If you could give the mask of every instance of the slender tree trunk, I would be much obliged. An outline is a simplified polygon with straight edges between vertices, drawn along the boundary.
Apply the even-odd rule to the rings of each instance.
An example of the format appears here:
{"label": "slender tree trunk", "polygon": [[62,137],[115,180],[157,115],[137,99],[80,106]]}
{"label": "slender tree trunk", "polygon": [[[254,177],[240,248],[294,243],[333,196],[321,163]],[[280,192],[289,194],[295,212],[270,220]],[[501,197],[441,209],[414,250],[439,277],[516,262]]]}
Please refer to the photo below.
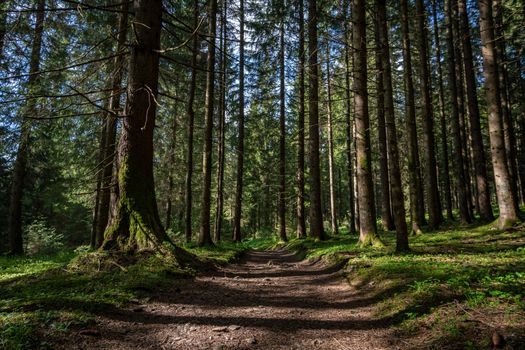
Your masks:
{"label": "slender tree trunk", "polygon": [[501,113],[501,106],[499,86],[498,61],[495,45],[495,39],[493,15],[492,10],[492,0],[478,0],[480,12],[480,31],[481,35],[485,82],[486,98],[488,110],[488,121],[492,161],[495,180],[499,211],[500,211],[499,222],[499,228],[504,229],[508,228],[516,223],[518,219],[518,215],[512,193],[512,188],[505,150],[504,135]]}
{"label": "slender tree trunk", "polygon": [[323,223],[321,184],[320,159],[319,152],[319,85],[318,62],[318,49],[317,24],[318,20],[317,9],[317,0],[309,0],[308,12],[309,14],[308,22],[309,74],[309,162],[310,176],[310,236],[316,238],[321,239],[325,238]]}
{"label": "slender tree trunk", "polygon": [[304,177],[305,151],[305,49],[304,8],[304,0],[299,0],[299,65],[298,69],[299,73],[299,97],[298,120],[298,149],[297,172],[297,205],[296,209],[297,215],[297,228],[296,233],[298,238],[302,238],[306,237],[306,230],[305,207],[304,201],[305,193],[305,181]]}
{"label": "slender tree trunk", "polygon": [[[196,31],[192,39],[191,75],[188,98],[187,113],[188,117],[187,134],[187,144],[186,167],[185,190],[185,208],[184,229],[186,241],[190,243],[192,236],[192,207],[193,201],[192,182],[194,166],[193,162],[194,126],[195,115],[194,108],[194,103],[196,86],[197,72],[197,64],[198,44],[199,38]],[[193,27],[195,31],[198,25],[199,11],[199,0],[194,0],[193,15]]]}
{"label": "slender tree trunk", "polygon": [[399,156],[394,109],[392,81],[390,55],[386,9],[386,0],[376,0],[377,17],[381,55],[383,85],[384,89],[384,108],[387,138],[388,160],[389,166],[393,208],[396,231],[396,252],[404,252],[409,251],[407,223],[406,225],[405,214],[404,200],[399,161]]}
{"label": "slender tree trunk", "polygon": [[225,130],[226,102],[225,95],[226,91],[227,47],[227,41],[226,37],[227,33],[227,22],[226,18],[227,14],[227,0],[223,0],[222,3],[221,28],[221,39],[220,48],[221,56],[219,64],[221,68],[220,77],[221,81],[220,85],[219,110],[219,135],[218,156],[217,179],[217,202],[215,222],[215,241],[220,241],[221,237],[223,218],[224,195],[223,192],[224,183],[225,141]]}
{"label": "slender tree trunk", "polygon": [[467,184],[465,179],[464,168],[464,160],[462,150],[458,104],[457,76],[455,66],[455,54],[453,30],[453,18],[451,5],[451,0],[445,0],[445,7],[447,28],[448,74],[451,111],[451,121],[452,137],[454,148],[454,175],[456,179],[456,184],[458,196],[458,205],[460,213],[460,219],[462,223],[469,223],[471,220],[469,213],[466,188]]}
{"label": "slender tree trunk", "polygon": [[279,220],[279,238],[283,241],[287,241],[286,230],[286,221],[285,217],[286,213],[285,199],[286,193],[285,160],[286,162],[285,138],[286,134],[285,121],[285,56],[284,37],[285,33],[284,24],[284,9],[282,9],[280,27],[280,47],[279,54],[280,76],[280,116],[279,124],[280,128],[279,145],[279,206],[278,210]]}
{"label": "slender tree trunk", "polygon": [[153,102],[157,95],[158,87],[160,37],[161,27],[162,2],[158,0],[135,0],[133,4],[134,22],[143,24],[134,28],[135,38],[129,65],[128,90],[128,98],[126,104],[126,116],[123,120],[122,132],[119,144],[119,165],[118,174],[119,196],[117,209],[105,233],[105,239],[102,249],[136,250],[144,247],[155,246],[169,240],[161,224],[156,201],[153,174],[153,156],[154,152],[153,139],[157,104]]}
{"label": "slender tree trunk", "polygon": [[235,203],[233,229],[233,239],[236,243],[241,241],[241,226],[243,181],[244,159],[244,106],[245,102],[244,89],[244,0],[240,0],[240,5],[239,9],[240,13],[240,35],[239,58],[239,115],[238,124],[239,130],[237,150],[237,173],[236,186]]}
{"label": "slender tree trunk", "polygon": [[209,27],[208,32],[209,41],[208,45],[206,86],[205,109],[205,128],[203,162],[203,185],[201,211],[201,227],[198,242],[199,245],[209,245],[213,244],[211,236],[210,217],[211,195],[212,148],[214,103],[215,87],[215,81],[214,77],[215,69],[215,46],[216,28],[217,6],[217,0],[209,0],[208,7],[209,12],[208,23]]}
{"label": "slender tree trunk", "polygon": [[375,32],[376,48],[377,52],[376,57],[376,67],[378,72],[376,77],[377,111],[378,138],[380,179],[381,197],[380,205],[381,207],[381,217],[383,228],[390,231],[395,228],[392,216],[390,193],[390,183],[388,167],[388,154],[385,118],[384,73],[383,63],[384,57],[384,48],[382,47],[380,34],[381,28],[381,18],[378,12],[385,4],[381,1],[376,1],[376,11]]}
{"label": "slender tree trunk", "polygon": [[449,163],[447,136],[447,122],[445,116],[444,87],[443,82],[443,76],[441,62],[441,48],[439,38],[439,32],[437,18],[436,0],[432,0],[432,10],[435,47],[435,52],[437,59],[437,68],[438,86],[439,104],[440,124],[442,156],[442,174],[444,189],[444,193],[447,215],[447,220],[453,221],[452,202],[450,178]]}
{"label": "slender tree trunk", "polygon": [[418,234],[422,233],[421,228],[422,223],[420,212],[420,203],[423,199],[420,195],[421,191],[421,187],[419,171],[419,158],[416,123],[414,93],[412,74],[412,64],[411,59],[408,18],[408,7],[407,0],[401,0],[402,18],[401,22],[403,35],[403,57],[404,81],[406,92],[405,104],[406,114],[408,153],[409,187],[410,197],[410,208],[412,224],[412,234]]}
{"label": "slender tree trunk", "polygon": [[356,133],[357,141],[357,147],[356,151],[357,157],[357,181],[359,197],[360,236],[359,241],[362,246],[371,245],[377,245],[381,244],[377,234],[375,216],[374,196],[371,167],[371,157],[370,134],[368,107],[367,72],[366,23],[365,0],[352,0],[354,67],[355,72],[353,83]]}
{"label": "slender tree trunk", "polygon": [[338,234],[337,210],[336,203],[335,183],[334,174],[334,153],[333,132],[332,99],[331,85],[330,58],[330,43],[327,37],[326,44],[326,60],[327,82],[327,99],[328,97],[327,105],[328,127],[328,148],[329,182],[330,209],[331,219],[331,229],[333,234]]}
{"label": "slender tree trunk", "polygon": [[490,195],[486,167],[486,159],[481,131],[480,116],[477,97],[476,77],[473,65],[473,59],[467,10],[466,0],[459,0],[458,5],[461,37],[462,41],[463,61],[465,75],[468,107],[470,126],[470,135],[476,183],[476,187],[477,195],[476,199],[481,219],[485,222],[492,221],[494,218],[490,201]]}
{"label": "slender tree trunk", "polygon": [[177,117],[174,113],[173,118],[171,141],[171,144],[169,148],[168,165],[168,183],[167,194],[166,211],[166,215],[165,228],[167,229],[171,227],[172,219],[173,196],[174,182],[174,176],[173,172],[176,159],[175,156],[175,152],[177,145],[176,141],[177,123]]}
{"label": "slender tree trunk", "polygon": [[[346,134],[346,145],[347,167],[348,186],[349,196],[349,230],[351,234],[356,233],[356,219],[355,208],[354,185],[353,176],[354,178],[352,150],[352,122],[350,117],[351,115],[351,102],[350,104],[351,97],[350,74],[350,52],[349,48],[351,44],[349,24],[350,20],[350,14],[346,12],[344,23],[344,36],[345,50],[344,54],[345,64],[345,95],[346,99],[345,108]],[[344,8],[349,10],[348,0],[344,1]]]}
{"label": "slender tree trunk", "polygon": [[[21,128],[18,148],[14,165],[13,176],[11,186],[8,223],[8,232],[10,253],[16,255],[23,254],[22,215],[22,201],[24,193],[24,184],[27,171],[27,165],[31,133],[31,126],[30,121],[27,116],[35,116],[37,112],[36,99],[30,99],[22,109],[21,114]],[[45,15],[45,0],[38,0],[36,12],[36,18],[29,67],[29,77],[26,90],[32,94],[37,86],[39,74],[35,74],[40,70],[41,52]]]}
{"label": "slender tree trunk", "polygon": [[425,20],[426,16],[423,0],[416,0],[416,10],[418,22],[417,31],[419,35],[418,43],[420,60],[421,90],[423,101],[422,115],[423,127],[423,132],[424,154],[426,161],[426,172],[425,180],[429,217],[429,229],[437,229],[442,222],[443,218],[439,193],[437,178],[437,168],[435,152],[435,145],[433,113],[434,113],[431,95],[431,85],[429,69],[427,31]]}

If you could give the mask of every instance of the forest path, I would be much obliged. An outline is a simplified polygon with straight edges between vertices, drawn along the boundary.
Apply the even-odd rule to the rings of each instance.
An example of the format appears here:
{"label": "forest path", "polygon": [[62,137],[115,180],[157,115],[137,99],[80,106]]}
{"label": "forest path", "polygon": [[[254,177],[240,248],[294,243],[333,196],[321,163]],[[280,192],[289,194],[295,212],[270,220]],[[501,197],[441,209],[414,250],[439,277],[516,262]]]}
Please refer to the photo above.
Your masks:
{"label": "forest path", "polygon": [[248,252],[239,263],[226,266],[215,272],[199,276],[192,280],[184,280],[176,287],[157,295],[146,304],[129,309],[108,312],[97,318],[97,336],[79,335],[74,344],[67,344],[67,348],[86,349],[331,349],[392,349],[404,347],[394,343],[395,337],[387,321],[373,317],[373,310],[378,299],[364,289],[354,290],[347,282],[339,267],[327,265],[320,261],[301,261],[292,253],[282,250]]}

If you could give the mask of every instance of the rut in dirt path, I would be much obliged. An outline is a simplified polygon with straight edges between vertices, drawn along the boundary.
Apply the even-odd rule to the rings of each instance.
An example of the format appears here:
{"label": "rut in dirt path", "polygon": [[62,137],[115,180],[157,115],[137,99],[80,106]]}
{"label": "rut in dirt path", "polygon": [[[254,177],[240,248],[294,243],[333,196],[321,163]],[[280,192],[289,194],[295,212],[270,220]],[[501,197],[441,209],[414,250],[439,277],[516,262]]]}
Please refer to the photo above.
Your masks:
{"label": "rut in dirt path", "polygon": [[180,286],[157,295],[148,303],[136,309],[111,311],[97,318],[99,337],[81,336],[75,345],[77,349],[332,349],[393,349],[398,348],[388,321],[372,317],[377,298],[364,290],[356,291],[351,288],[337,266],[328,266],[318,261],[300,261],[295,255],[283,250],[270,251],[254,251],[247,253],[240,263],[229,265],[214,273],[181,282]]}

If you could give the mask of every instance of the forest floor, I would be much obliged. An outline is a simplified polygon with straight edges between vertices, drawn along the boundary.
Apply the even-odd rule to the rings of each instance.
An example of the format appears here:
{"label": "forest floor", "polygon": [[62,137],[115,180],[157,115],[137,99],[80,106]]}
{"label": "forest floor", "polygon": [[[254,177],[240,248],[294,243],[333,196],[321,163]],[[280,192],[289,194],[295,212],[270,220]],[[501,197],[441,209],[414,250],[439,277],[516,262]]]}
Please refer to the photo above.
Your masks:
{"label": "forest floor", "polygon": [[356,246],[356,236],[342,235],[325,241],[295,240],[284,244],[267,240],[252,240],[238,245],[227,243],[208,248],[184,247],[199,257],[215,262],[217,268],[204,270],[182,270],[163,256],[150,252],[132,258],[97,252],[65,252],[53,256],[10,258],[0,256],[0,349],[341,349],[491,349],[491,338],[495,332],[505,337],[505,349],[525,349],[525,226],[506,232],[495,231],[490,225],[469,227],[451,226],[442,230],[410,238],[412,253],[401,255],[393,254],[394,235],[386,232],[381,235],[387,247],[380,249],[363,249]]}

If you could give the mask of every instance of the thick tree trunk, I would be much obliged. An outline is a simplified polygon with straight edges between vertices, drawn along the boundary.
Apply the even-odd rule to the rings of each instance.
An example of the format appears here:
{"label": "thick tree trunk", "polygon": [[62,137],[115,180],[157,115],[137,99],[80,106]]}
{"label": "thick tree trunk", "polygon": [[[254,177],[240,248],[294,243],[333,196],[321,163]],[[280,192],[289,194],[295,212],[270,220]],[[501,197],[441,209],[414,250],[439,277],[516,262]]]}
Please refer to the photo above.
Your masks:
{"label": "thick tree trunk", "polygon": [[278,205],[279,225],[279,238],[283,241],[287,241],[286,228],[286,207],[285,202],[286,190],[285,163],[286,159],[285,140],[286,133],[285,122],[285,56],[284,37],[285,33],[284,24],[284,9],[282,9],[281,13],[279,53],[280,77],[280,110],[279,127],[280,131],[279,140],[279,201]]}
{"label": "thick tree trunk", "polygon": [[[27,165],[31,133],[31,126],[30,121],[26,116],[35,116],[37,112],[36,99],[29,99],[26,106],[22,107],[21,114],[21,128],[18,148],[14,165],[13,176],[11,184],[11,188],[8,219],[8,233],[10,254],[23,254],[22,215],[22,201],[24,193],[24,183],[27,171]],[[35,74],[40,70],[41,52],[45,15],[45,0],[39,0],[37,4],[35,25],[29,67],[29,77],[27,85],[27,91],[34,93],[39,75]]]}
{"label": "thick tree trunk", "polygon": [[376,79],[377,109],[378,143],[381,198],[380,202],[381,212],[381,220],[384,229],[390,231],[395,228],[392,216],[390,193],[390,183],[388,167],[388,154],[385,119],[384,75],[385,73],[383,68],[384,52],[381,42],[380,31],[382,30],[380,21],[383,20],[378,12],[384,4],[382,1],[376,1],[376,11],[375,32],[376,48],[377,52],[376,57],[376,61],[377,75]]}
{"label": "thick tree trunk", "polygon": [[[352,234],[356,232],[356,216],[355,207],[354,184],[354,166],[352,154],[352,132],[351,109],[351,102],[350,67],[350,52],[349,48],[351,44],[349,24],[350,20],[350,14],[346,12],[344,23],[344,37],[345,49],[344,53],[345,65],[345,98],[346,96],[345,109],[346,135],[346,147],[348,187],[349,195],[349,207],[348,211],[349,215],[349,230]],[[349,9],[348,2],[346,0],[344,7]]]}
{"label": "thick tree trunk", "polygon": [[392,205],[394,216],[396,231],[396,252],[404,252],[409,251],[407,223],[406,224],[403,192],[399,162],[399,156],[394,109],[392,81],[388,32],[386,8],[386,0],[376,0],[377,18],[379,33],[379,38],[382,60],[382,74],[384,90],[384,98],[385,116],[388,156],[388,163],[389,167],[392,197]]}
{"label": "thick tree trunk", "polygon": [[419,38],[418,42],[420,61],[421,86],[423,101],[422,115],[423,127],[423,132],[424,154],[426,161],[426,173],[425,180],[429,218],[428,223],[430,229],[437,229],[442,222],[443,218],[439,193],[437,177],[437,169],[435,151],[434,122],[432,98],[431,97],[431,83],[429,69],[427,33],[427,29],[425,21],[426,15],[423,0],[416,0],[416,10],[418,22],[417,30]]}
{"label": "thick tree trunk", "polygon": [[298,126],[298,148],[297,171],[297,204],[296,208],[297,216],[297,227],[296,234],[298,238],[302,238],[306,237],[306,220],[304,199],[305,195],[305,181],[304,177],[305,151],[305,49],[304,8],[304,0],[299,0],[299,65],[298,69],[299,89]]}
{"label": "thick tree trunk", "polygon": [[499,211],[500,211],[499,222],[499,226],[502,230],[508,228],[516,223],[518,219],[518,215],[512,193],[512,188],[505,150],[504,133],[502,126],[501,107],[499,84],[498,60],[495,45],[495,41],[494,24],[492,10],[492,0],[478,0],[480,12],[480,31],[481,35],[485,82],[486,98],[488,110],[488,121],[492,161],[495,180]]}
{"label": "thick tree trunk", "polygon": [[416,122],[415,109],[414,92],[412,74],[412,67],[410,47],[408,16],[408,7],[407,0],[401,0],[402,18],[401,22],[403,39],[403,66],[405,91],[406,95],[405,101],[407,133],[408,153],[409,186],[410,200],[410,209],[412,224],[412,234],[418,234],[422,233],[421,226],[423,224],[420,211],[421,202],[423,199],[421,196],[421,186],[419,170],[419,157]]}
{"label": "thick tree trunk", "polygon": [[450,180],[449,161],[447,136],[447,124],[445,116],[445,108],[444,93],[443,76],[441,62],[441,48],[439,38],[439,34],[437,16],[436,1],[432,0],[433,31],[435,46],[435,52],[437,59],[437,70],[438,84],[439,106],[441,139],[442,159],[442,170],[441,175],[444,189],[444,193],[447,215],[447,220],[453,220],[452,204],[451,187]]}
{"label": "thick tree trunk", "polygon": [[[192,236],[192,209],[193,201],[192,182],[194,166],[193,162],[194,126],[195,115],[194,108],[194,104],[197,76],[197,66],[198,44],[199,38],[197,33],[194,33],[192,40],[191,74],[190,86],[189,87],[187,111],[188,118],[187,133],[187,144],[186,167],[185,190],[185,205],[184,230],[186,241],[190,243]],[[197,29],[199,14],[199,0],[194,0],[193,15],[193,28]]]}
{"label": "thick tree trunk", "polygon": [[475,175],[477,196],[476,199],[480,215],[482,221],[487,222],[492,221],[494,218],[490,201],[490,195],[486,167],[486,158],[481,131],[480,116],[477,95],[476,77],[473,65],[473,59],[467,10],[466,0],[459,0],[458,4],[463,56],[463,62],[466,82],[467,98],[470,126],[470,135]]}
{"label": "thick tree trunk", "polygon": [[119,162],[118,175],[119,197],[116,211],[105,233],[105,240],[102,248],[134,251],[141,248],[159,245],[168,239],[160,220],[155,196],[153,173],[153,140],[156,112],[156,99],[158,88],[159,58],[162,5],[161,0],[137,0],[133,1],[134,22],[143,24],[135,27],[135,39],[133,44],[129,66],[128,89],[125,118],[123,118],[122,132],[119,144]]}
{"label": "thick tree trunk", "polygon": [[451,0],[445,0],[445,6],[447,29],[448,73],[451,113],[451,118],[450,120],[452,132],[452,137],[454,148],[454,175],[456,179],[456,188],[458,196],[458,205],[460,213],[460,219],[462,223],[470,223],[471,219],[469,213],[466,185],[464,170],[464,161],[462,149],[458,104],[457,76],[455,66],[455,52],[453,30],[453,18],[451,5]]}
{"label": "thick tree trunk", "polygon": [[319,85],[318,62],[318,49],[317,24],[318,20],[317,7],[317,0],[309,0],[308,12],[309,14],[308,22],[309,74],[309,161],[310,177],[310,236],[316,238],[321,239],[325,238],[323,223],[321,184],[319,145]]}
{"label": "thick tree trunk", "polygon": [[370,134],[368,107],[367,72],[366,23],[365,0],[352,0],[353,36],[354,60],[354,79],[353,83],[356,133],[357,177],[357,182],[359,197],[360,236],[359,241],[362,246],[371,245],[380,245],[381,243],[377,235],[375,215],[374,196],[371,167],[371,157]]}
{"label": "thick tree trunk", "polygon": [[209,245],[213,244],[211,236],[210,218],[211,196],[212,149],[214,105],[215,85],[215,80],[214,76],[215,70],[215,47],[216,27],[217,5],[217,0],[209,0],[208,7],[209,14],[208,17],[208,39],[209,37],[207,60],[206,92],[205,99],[205,127],[203,159],[203,186],[201,206],[201,226],[198,241],[198,245]]}
{"label": "thick tree trunk", "polygon": [[330,43],[328,39],[327,40],[326,67],[327,75],[327,104],[328,130],[328,148],[329,182],[330,209],[331,219],[331,229],[333,234],[338,234],[337,210],[336,203],[335,183],[334,174],[334,153],[333,132],[332,99],[331,85],[330,58]]}
{"label": "thick tree trunk", "polygon": [[245,102],[244,89],[244,13],[244,0],[240,0],[239,10],[240,12],[240,35],[239,58],[239,106],[238,127],[239,129],[237,151],[237,170],[235,204],[233,226],[233,239],[236,243],[241,241],[241,226],[242,204],[243,179],[244,163],[244,107]]}
{"label": "thick tree trunk", "polygon": [[217,196],[214,238],[217,242],[221,240],[223,217],[224,195],[223,191],[224,185],[225,148],[225,129],[226,107],[226,99],[225,97],[226,89],[227,49],[227,41],[226,37],[227,33],[227,22],[226,18],[227,14],[227,0],[223,0],[222,3],[221,26],[221,36],[220,51],[221,53],[219,66],[221,67],[220,78],[221,79],[220,86],[219,109],[219,134],[218,155],[217,178]]}

